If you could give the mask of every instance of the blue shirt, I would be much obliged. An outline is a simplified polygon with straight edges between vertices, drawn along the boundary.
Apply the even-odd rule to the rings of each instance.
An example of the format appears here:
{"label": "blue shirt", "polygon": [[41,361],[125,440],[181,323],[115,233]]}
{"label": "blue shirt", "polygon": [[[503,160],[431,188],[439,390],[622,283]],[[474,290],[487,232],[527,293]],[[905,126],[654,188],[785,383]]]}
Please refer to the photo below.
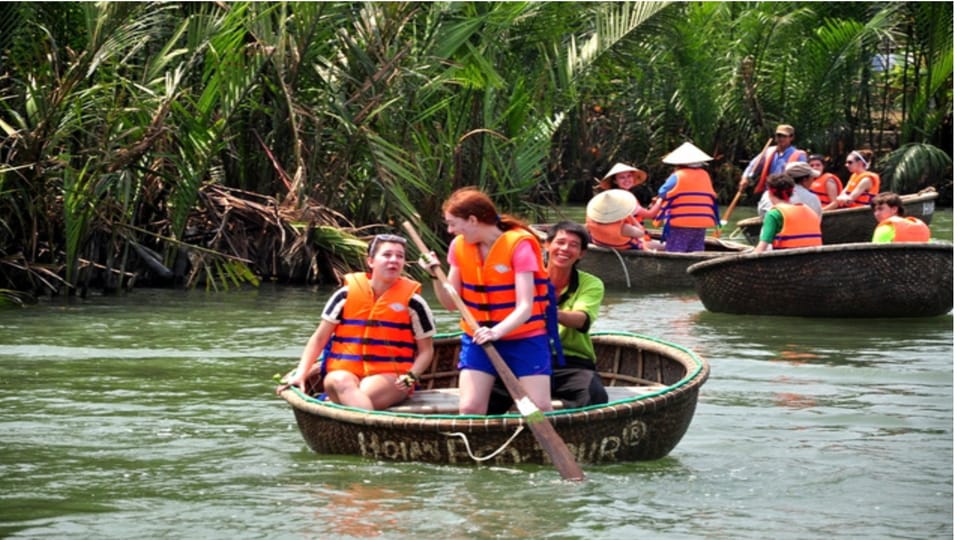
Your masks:
{"label": "blue shirt", "polygon": [[[768,177],[775,174],[783,173],[790,157],[795,152],[799,151],[794,146],[790,146],[785,151],[781,153],[774,150],[771,164],[768,173]],[[764,152],[756,156],[749,164],[744,173],[744,177],[752,177],[756,173],[755,169],[763,156]],[[800,151],[801,154],[796,161],[803,162],[807,162],[806,152]]]}

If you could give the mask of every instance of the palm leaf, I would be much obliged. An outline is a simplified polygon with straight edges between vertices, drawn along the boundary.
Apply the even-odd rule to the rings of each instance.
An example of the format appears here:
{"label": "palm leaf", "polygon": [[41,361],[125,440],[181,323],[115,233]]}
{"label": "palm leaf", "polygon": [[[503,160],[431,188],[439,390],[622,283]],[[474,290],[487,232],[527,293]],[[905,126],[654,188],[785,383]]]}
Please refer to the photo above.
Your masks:
{"label": "palm leaf", "polygon": [[878,166],[881,173],[881,177],[888,185],[886,189],[896,192],[914,192],[923,187],[938,184],[945,179],[949,178],[949,173],[952,167],[952,161],[949,155],[941,149],[931,144],[921,143],[911,143],[900,147],[884,157]]}

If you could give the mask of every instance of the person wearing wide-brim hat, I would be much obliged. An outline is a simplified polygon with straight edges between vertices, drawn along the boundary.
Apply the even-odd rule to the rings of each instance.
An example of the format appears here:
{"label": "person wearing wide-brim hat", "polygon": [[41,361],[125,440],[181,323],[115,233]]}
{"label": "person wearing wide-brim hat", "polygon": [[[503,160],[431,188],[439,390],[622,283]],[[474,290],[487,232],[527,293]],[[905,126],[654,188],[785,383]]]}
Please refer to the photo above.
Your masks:
{"label": "person wearing wide-brim hat", "polygon": [[[822,207],[819,197],[811,191],[809,187],[818,174],[807,162],[795,162],[787,165],[784,172],[794,180],[795,184],[792,194],[789,200],[790,203],[802,203],[812,209],[818,216],[822,216]],[[769,190],[765,190],[758,203],[757,207],[758,215],[762,218],[773,206]]]}
{"label": "person wearing wide-brim hat", "polygon": [[629,190],[636,185],[640,185],[646,182],[648,174],[642,170],[621,162],[615,163],[602,179],[596,184],[595,191],[603,191],[614,188]]}
{"label": "person wearing wide-brim hat", "polygon": [[[597,193],[611,189],[620,189],[630,191],[640,201],[649,201],[653,196],[653,192],[649,187],[645,186],[648,175],[645,171],[618,161],[594,187],[594,192]],[[640,203],[633,216],[641,222],[645,219],[653,218],[655,214],[646,208]]]}
{"label": "person wearing wide-brim hat", "polygon": [[619,250],[638,249],[644,249],[644,242],[647,233],[642,226],[633,216],[638,204],[634,195],[628,191],[621,189],[609,189],[596,195],[588,202],[586,212],[586,225],[594,244]]}
{"label": "person wearing wide-brim hat", "polygon": [[704,251],[706,229],[718,226],[720,222],[716,196],[709,173],[705,170],[704,165],[713,158],[691,143],[685,142],[662,159],[664,163],[676,166],[674,172],[668,177],[658,193],[659,199],[651,210],[659,211],[656,219],[664,222],[663,235],[667,252],[681,252]]}

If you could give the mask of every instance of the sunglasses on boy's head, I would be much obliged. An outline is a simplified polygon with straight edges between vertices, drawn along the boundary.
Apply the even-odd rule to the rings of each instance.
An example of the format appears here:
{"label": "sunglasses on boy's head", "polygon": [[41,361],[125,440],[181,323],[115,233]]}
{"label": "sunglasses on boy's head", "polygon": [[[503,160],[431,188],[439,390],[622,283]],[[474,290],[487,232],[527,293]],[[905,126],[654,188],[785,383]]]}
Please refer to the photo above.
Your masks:
{"label": "sunglasses on boy's head", "polygon": [[407,240],[403,237],[391,234],[377,234],[370,242],[368,246],[368,255],[371,256],[375,253],[378,245],[383,242],[400,244],[406,246]]}

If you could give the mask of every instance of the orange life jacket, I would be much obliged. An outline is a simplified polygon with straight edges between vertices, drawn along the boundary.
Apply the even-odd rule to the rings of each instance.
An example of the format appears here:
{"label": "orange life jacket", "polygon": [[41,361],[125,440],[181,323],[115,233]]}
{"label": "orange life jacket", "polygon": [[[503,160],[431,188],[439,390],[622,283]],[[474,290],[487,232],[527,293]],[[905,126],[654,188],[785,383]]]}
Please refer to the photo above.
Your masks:
{"label": "orange life jacket", "polygon": [[678,177],[675,185],[666,195],[657,219],[666,221],[668,227],[700,228],[706,229],[719,224],[716,195],[709,174],[705,170],[698,168],[678,168],[674,174]]}
{"label": "orange life jacket", "polygon": [[[503,232],[491,247],[486,259],[482,259],[478,245],[465,242],[462,236],[456,237],[453,247],[455,259],[460,270],[462,286],[460,295],[463,301],[480,326],[493,326],[507,317],[516,307],[515,273],[512,264],[513,252],[521,242],[530,242],[536,254],[540,254],[542,249],[537,238],[527,231],[519,228]],[[534,297],[532,313],[529,319],[501,339],[509,339],[546,330],[546,313],[549,306],[548,277],[541,258],[537,256],[539,269],[534,274]],[[469,335],[473,336],[473,331],[465,321],[461,319],[460,326]]]}
{"label": "orange life jacket", "polygon": [[821,206],[826,206],[832,202],[829,197],[827,187],[832,182],[836,187],[836,193],[838,194],[842,192],[844,188],[841,180],[835,175],[831,173],[824,173],[814,180],[809,187],[809,191],[813,192],[818,197],[821,202]]}
{"label": "orange life jacket", "polygon": [[591,241],[598,246],[608,247],[619,250],[636,249],[640,249],[642,244],[638,238],[626,236],[621,233],[622,226],[626,220],[621,220],[611,223],[600,223],[588,218],[586,220],[586,226],[591,237]]}
{"label": "orange life jacket", "polygon": [[862,193],[857,199],[849,202],[846,206],[850,207],[863,206],[869,206],[874,196],[879,193],[881,181],[879,175],[873,172],[865,171],[864,172],[853,174],[850,178],[843,192],[848,194],[852,193],[863,178],[865,177],[870,179],[872,183],[870,188]]}
{"label": "orange life jacket", "polygon": [[[763,192],[765,188],[765,183],[770,173],[770,169],[774,160],[777,147],[769,147],[756,166],[760,169],[759,179],[753,193],[758,194]],[[791,153],[787,157],[787,163],[797,162],[802,157],[806,158],[806,153],[791,146],[784,151]]]}
{"label": "orange life jacket", "polygon": [[782,249],[815,246],[822,245],[822,240],[820,224],[820,217],[809,207],[801,203],[794,204],[778,204],[773,207],[778,209],[783,217],[783,227],[776,235],[773,242],[773,249]]}
{"label": "orange life jacket", "polygon": [[409,302],[412,296],[421,289],[420,283],[401,276],[380,298],[374,298],[369,276],[364,273],[346,274],[347,296],[340,322],[337,326],[331,340],[330,352],[327,356],[327,371],[343,370],[351,372],[361,378],[378,373],[390,373],[403,374],[411,369],[415,355],[415,341],[409,311]]}
{"label": "orange life jacket", "polygon": [[892,216],[879,224],[878,226],[889,225],[893,227],[895,236],[893,242],[929,242],[931,235],[929,227],[921,220],[915,217],[911,216],[904,217],[900,216]]}

